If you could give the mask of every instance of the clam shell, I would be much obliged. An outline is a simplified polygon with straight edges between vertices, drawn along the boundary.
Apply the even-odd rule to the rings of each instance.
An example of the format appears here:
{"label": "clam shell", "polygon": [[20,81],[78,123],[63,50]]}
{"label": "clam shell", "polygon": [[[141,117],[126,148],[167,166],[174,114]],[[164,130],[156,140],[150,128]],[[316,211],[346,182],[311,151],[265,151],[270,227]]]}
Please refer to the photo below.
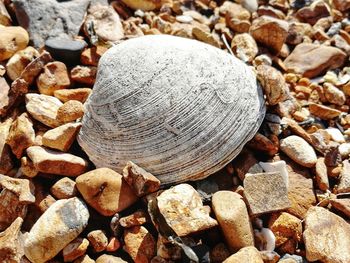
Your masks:
{"label": "clam shell", "polygon": [[78,139],[79,143],[96,167],[108,167],[120,172],[129,160],[157,176],[163,185],[204,178],[222,168],[240,152],[245,143],[253,137],[259,128],[265,113],[263,94],[251,69],[233,56],[219,49],[197,41],[178,37],[163,35],[153,35],[128,40],[109,49],[100,60],[96,82],[86,105],[86,109]]}

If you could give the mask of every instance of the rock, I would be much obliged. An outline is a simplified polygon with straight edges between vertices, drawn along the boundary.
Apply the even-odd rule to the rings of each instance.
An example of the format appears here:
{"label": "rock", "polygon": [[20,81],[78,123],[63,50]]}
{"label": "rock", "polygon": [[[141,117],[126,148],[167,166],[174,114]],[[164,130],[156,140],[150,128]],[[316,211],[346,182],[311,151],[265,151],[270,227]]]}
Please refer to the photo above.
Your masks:
{"label": "rock", "polygon": [[284,179],[285,184],[288,190],[288,188],[289,184],[287,166],[285,161],[276,161],[274,162],[259,162],[259,164],[263,169],[266,172],[278,172]]}
{"label": "rock", "polygon": [[66,64],[67,65],[74,65],[79,64],[80,58],[80,56],[83,50],[87,45],[85,41],[79,40],[74,40],[63,38],[57,37],[55,38],[51,38],[45,41],[45,49],[52,55],[54,59],[62,62]]}
{"label": "rock", "polygon": [[256,150],[260,152],[262,152],[270,156],[274,156],[278,151],[278,145],[276,141],[274,142],[269,139],[269,138],[258,132],[257,132],[251,141],[248,142],[247,145],[254,150]]}
{"label": "rock", "polygon": [[271,251],[259,251],[261,257],[264,262],[269,263],[274,263],[278,262],[280,263],[279,258],[280,260],[280,256],[277,252]]}
{"label": "rock", "polygon": [[14,55],[17,51],[21,50],[27,47],[29,41],[29,37],[27,32],[24,28],[20,27],[10,26],[6,27],[4,26],[0,26],[0,50],[2,51],[0,54],[0,61],[3,61],[9,58]]}
{"label": "rock", "polygon": [[12,19],[7,10],[4,2],[1,2],[0,5],[0,24],[6,26],[10,26],[12,23]]}
{"label": "rock", "polygon": [[252,13],[257,11],[258,7],[258,1],[256,0],[243,0],[241,3],[242,6],[250,12]]}
{"label": "rock", "polygon": [[59,150],[65,152],[67,152],[74,141],[75,141],[77,133],[79,132],[81,125],[81,123],[67,123],[56,128],[46,131],[42,137],[42,145],[48,147]]}
{"label": "rock", "polygon": [[308,210],[305,220],[305,230],[303,234],[306,252],[306,257],[308,261],[316,261],[318,260],[327,263],[333,263],[337,262],[342,263],[350,262],[350,225],[345,220],[324,208],[320,207],[313,207]]}
{"label": "rock", "polygon": [[125,180],[133,189],[137,196],[141,197],[150,193],[156,192],[160,187],[160,181],[154,176],[150,173],[139,167],[135,164],[133,162],[129,161],[123,170],[123,176]]}
{"label": "rock", "polygon": [[23,222],[22,218],[18,217],[6,230],[0,233],[0,261],[6,263],[18,263],[22,262],[22,256],[24,255],[23,242],[23,238],[20,230]]}
{"label": "rock", "polygon": [[320,158],[318,158],[315,169],[316,171],[316,177],[315,175],[317,185],[319,189],[325,191],[329,189],[329,183],[328,176],[327,167],[325,163],[325,159],[322,157]]}
{"label": "rock", "polygon": [[257,11],[258,15],[261,16],[270,16],[279,19],[284,20],[285,18],[285,14],[281,11],[277,9],[270,6],[260,6]]}
{"label": "rock", "polygon": [[53,95],[55,90],[64,89],[70,86],[70,81],[67,69],[64,63],[57,61],[53,62],[52,62],[45,65],[43,70],[44,70],[38,77],[36,81],[38,89],[41,94],[49,95]]}
{"label": "rock", "polygon": [[247,208],[242,198],[239,194],[229,191],[217,191],[212,197],[212,206],[215,214],[225,238],[231,252],[234,252],[244,247],[254,245],[254,240],[252,228],[250,222],[248,213]]}
{"label": "rock", "polygon": [[60,125],[56,119],[58,109],[63,105],[57,98],[45,95],[33,94],[26,94],[25,98],[26,100],[26,108],[28,112],[35,119],[48,126],[54,128]]}
{"label": "rock", "polygon": [[106,246],[106,251],[110,252],[114,252],[118,250],[121,246],[121,244],[119,240],[115,237],[111,237],[109,240],[107,247]]}
{"label": "rock", "polygon": [[324,86],[324,94],[328,102],[338,105],[342,105],[344,104],[346,100],[345,95],[342,91],[334,86],[330,83],[326,83],[322,86]]}
{"label": "rock", "polygon": [[302,233],[302,224],[301,220],[294,216],[285,212],[280,213],[276,213],[272,215],[269,221],[268,226],[273,233],[276,239],[275,243],[277,248],[284,253],[289,253],[293,254],[296,250],[299,242],[301,241]]}
{"label": "rock", "polygon": [[75,100],[70,100],[66,102],[61,106],[59,108],[57,111],[57,114],[56,118],[59,123],[66,123],[77,120],[77,119],[81,118],[84,114],[84,108],[83,104],[79,101]]}
{"label": "rock", "polygon": [[34,187],[30,181],[26,179],[19,179],[8,177],[9,176],[0,175],[0,190],[1,188],[0,197],[0,231],[4,230],[11,225],[14,220],[18,217],[20,217],[24,219],[27,213],[27,205],[35,202],[34,192]]}
{"label": "rock", "polygon": [[214,35],[204,30],[200,27],[193,27],[192,32],[192,36],[193,34],[194,38],[205,43],[212,45],[218,48],[220,48],[221,45],[219,39],[214,37]]}
{"label": "rock", "polygon": [[309,106],[309,110],[311,114],[324,120],[329,120],[333,119],[337,117],[341,114],[341,111],[328,107],[323,105],[312,103],[310,103]]}
{"label": "rock", "polygon": [[6,174],[11,170],[13,166],[13,162],[11,156],[11,149],[7,143],[6,145],[6,143],[10,128],[12,124],[13,120],[12,118],[9,118],[0,123],[0,174]]}
{"label": "rock", "polygon": [[330,10],[326,3],[320,0],[319,1],[315,1],[309,6],[304,7],[300,9],[296,12],[296,16],[301,22],[305,22],[314,25],[320,18],[327,17],[331,15]]}
{"label": "rock", "polygon": [[25,241],[25,256],[32,262],[39,263],[43,263],[55,256],[81,233],[87,225],[89,217],[89,213],[85,204],[78,198],[75,197],[70,199],[58,200],[47,209],[43,215],[39,218],[31,229]]}
{"label": "rock", "polygon": [[200,195],[191,185],[185,184],[180,184],[162,192],[157,198],[159,210],[165,219],[167,223],[175,232],[179,237],[184,236],[213,227],[217,225],[217,221],[213,219],[209,216],[210,208],[203,205]]}
{"label": "rock", "polygon": [[343,158],[345,158],[349,156],[350,152],[350,143],[342,143],[338,148],[339,152]]}
{"label": "rock", "polygon": [[65,247],[64,247],[62,252],[64,260],[64,262],[71,262],[78,258],[79,257],[84,255],[89,245],[89,241],[87,239],[83,238],[77,238],[71,242]]}
{"label": "rock", "polygon": [[270,105],[275,105],[282,101],[286,100],[287,88],[286,83],[284,78],[283,76],[278,70],[271,66],[267,65],[261,65],[257,67],[257,77],[261,84],[265,95],[267,100]]}
{"label": "rock", "polygon": [[269,173],[247,174],[245,178],[243,183],[244,187],[244,194],[249,204],[250,209],[253,215],[268,213],[274,211],[282,210],[290,207],[290,203],[288,199],[288,191],[287,187],[285,183],[285,178],[278,172],[272,172],[274,173]]}
{"label": "rock", "polygon": [[285,59],[284,64],[288,72],[292,72],[297,74],[301,74],[305,77],[312,78],[324,73],[328,70],[337,68],[343,65],[346,58],[346,54],[338,48],[322,45],[311,44],[307,43],[303,43],[296,46],[292,53]]}
{"label": "rock", "polygon": [[288,24],[286,21],[267,16],[261,16],[260,18],[254,19],[249,31],[252,36],[256,41],[269,48],[272,52],[276,53],[280,52],[285,41],[287,37],[288,31]]}
{"label": "rock", "polygon": [[250,20],[251,16],[250,12],[241,5],[236,3],[230,2],[225,2],[220,8],[219,12],[225,15],[226,22],[229,20],[233,19],[244,20]]}
{"label": "rock", "polygon": [[1,77],[0,78],[0,89],[1,93],[0,100],[0,117],[6,117],[7,114],[13,107],[14,106],[18,104],[21,97],[28,92],[28,83],[25,81],[21,79],[17,79],[11,84],[11,88],[9,88],[5,78]]}
{"label": "rock", "polygon": [[297,163],[303,166],[308,167],[314,167],[317,161],[317,157],[315,152],[314,150],[305,140],[298,136],[293,135],[285,138],[280,141],[280,149],[293,160]]}
{"label": "rock", "polygon": [[36,176],[37,174],[38,176],[39,171],[36,170],[33,163],[30,159],[25,156],[21,158],[21,165],[20,169],[22,173],[26,176],[31,178]]}
{"label": "rock", "polygon": [[289,29],[288,34],[286,41],[287,44],[296,45],[297,45],[303,42],[305,36],[312,38],[314,31],[311,25],[307,23],[293,22],[292,21],[289,25]]}
{"label": "rock", "polygon": [[85,32],[90,32],[88,31],[94,30],[94,32],[100,41],[101,40],[107,42],[115,42],[123,38],[124,34],[123,27],[118,14],[111,6],[105,5],[96,4],[89,8],[87,17],[85,19],[84,28]]}
{"label": "rock", "polygon": [[90,243],[94,250],[94,252],[101,252],[105,250],[108,244],[108,240],[105,234],[102,230],[94,230],[87,234],[87,237]]}
{"label": "rock", "polygon": [[332,204],[332,208],[334,208],[339,211],[346,215],[349,219],[350,217],[350,199],[348,198],[346,199],[331,199],[330,202],[331,206]]}
{"label": "rock", "polygon": [[231,255],[231,254],[228,249],[224,243],[219,243],[212,249],[210,253],[212,263],[221,263]]}
{"label": "rock", "polygon": [[75,66],[71,71],[71,79],[79,83],[84,84],[91,86],[95,83],[97,68],[92,66]]}
{"label": "rock", "polygon": [[125,245],[124,249],[131,257],[135,262],[150,262],[153,257],[155,256],[156,252],[156,243],[152,235],[148,231],[145,227],[141,226],[134,226],[136,227],[129,228],[124,231],[124,239]]}
{"label": "rock", "polygon": [[22,72],[29,63],[31,62],[40,55],[38,51],[32,47],[30,46],[24,49],[17,52],[9,59],[6,65],[6,72],[10,79],[13,81],[20,76]]}
{"label": "rock", "polygon": [[116,172],[108,168],[99,168],[81,175],[76,180],[76,185],[79,191],[88,204],[98,211],[101,214],[105,216],[111,216],[118,212],[122,211],[136,202],[137,198],[128,184],[124,181],[122,176]]}
{"label": "rock", "polygon": [[4,77],[0,77],[0,115],[5,115],[7,110],[10,105],[10,87]]}
{"label": "rock", "polygon": [[243,181],[245,177],[246,173],[250,172],[253,173],[250,169],[256,165],[257,163],[258,165],[258,161],[255,157],[252,152],[244,149],[233,161],[232,163],[239,178]]}
{"label": "rock", "polygon": [[245,62],[252,62],[258,53],[258,48],[256,43],[253,37],[247,33],[242,33],[244,34],[239,34],[235,35],[231,42],[231,48],[232,50],[238,58]]}
{"label": "rock", "polygon": [[71,198],[77,195],[77,190],[75,181],[67,177],[64,177],[56,182],[50,189],[50,191],[56,199],[66,199]]}
{"label": "rock", "polygon": [[332,2],[336,9],[342,11],[342,12],[346,11],[350,9],[350,1],[348,0],[335,0]]}
{"label": "rock", "polygon": [[[71,100],[79,101],[82,103],[84,103],[90,94],[91,92],[91,88],[78,88],[74,89],[67,89],[57,90],[54,92],[54,96],[60,100],[65,103]],[[75,101],[74,103],[77,105],[77,104]]]}
{"label": "rock", "polygon": [[260,229],[254,229],[255,245],[260,251],[267,251],[271,252],[274,251],[275,247],[275,237],[272,231],[268,228],[263,227]]}
{"label": "rock", "polygon": [[330,127],[325,130],[330,136],[333,141],[340,143],[345,143],[345,140],[344,136],[339,129]]}
{"label": "rock", "polygon": [[162,2],[166,2],[163,0],[159,1],[149,0],[143,0],[139,1],[131,0],[122,0],[122,2],[132,9],[137,10],[139,9],[143,11],[151,11],[157,9],[159,9],[161,6]]}
{"label": "rock", "polygon": [[90,2],[89,0],[61,1],[55,0],[49,0],[44,3],[39,0],[17,0],[13,1],[17,19],[20,25],[27,29],[30,35],[30,38],[35,47],[43,47],[46,39],[58,37],[68,39],[77,35],[78,35],[81,26],[87,9]]}
{"label": "rock", "polygon": [[341,171],[340,176],[339,184],[337,188],[337,192],[340,193],[346,193],[350,191],[350,165],[349,160],[344,160],[343,162],[343,166]]}
{"label": "rock", "polygon": [[30,119],[27,113],[23,113],[12,123],[7,140],[7,144],[11,147],[12,151],[17,158],[18,159],[20,159],[23,153],[26,149],[34,144],[35,136],[35,132],[33,127],[33,123]]}
{"label": "rock", "polygon": [[96,66],[98,65],[99,60],[104,53],[108,50],[106,47],[98,45],[99,46],[94,46],[90,48],[85,49],[82,53],[81,56],[81,62],[83,65]]}
{"label": "rock", "polygon": [[96,263],[127,263],[127,261],[125,261],[122,259],[118,257],[110,255],[104,254],[100,256],[96,259]]}
{"label": "rock", "polygon": [[81,158],[77,156],[68,153],[64,153],[51,150],[38,146],[32,146],[27,149],[27,154],[33,163],[35,168],[39,171],[43,173],[47,173],[68,176],[77,176],[85,172],[88,166],[88,162]]}
{"label": "rock", "polygon": [[125,228],[129,228],[135,226],[139,226],[145,224],[147,221],[147,215],[143,210],[139,210],[128,216],[120,218],[119,222],[121,226]]}
{"label": "rock", "polygon": [[224,263],[238,263],[242,262],[249,263],[262,263],[264,262],[258,250],[253,246],[248,246],[241,249],[236,253],[232,255],[223,262]]}

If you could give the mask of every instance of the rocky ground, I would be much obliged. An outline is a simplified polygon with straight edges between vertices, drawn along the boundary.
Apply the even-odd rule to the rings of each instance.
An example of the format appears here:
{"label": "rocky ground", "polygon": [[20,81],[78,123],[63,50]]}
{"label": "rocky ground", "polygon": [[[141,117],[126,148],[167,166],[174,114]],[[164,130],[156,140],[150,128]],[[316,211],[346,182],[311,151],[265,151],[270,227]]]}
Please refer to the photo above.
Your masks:
{"label": "rocky ground", "polygon": [[[187,262],[279,262],[284,263],[307,262],[350,263],[350,111],[350,0],[269,0],[245,0],[235,2],[219,0],[125,0],[118,1],[88,0],[58,1],[54,0],[1,0],[0,8],[0,174],[0,262],[21,262]],[[121,175],[107,168],[96,169],[76,142],[84,110],[84,103],[92,90],[99,59],[108,48],[127,39],[150,34],[168,34],[199,40],[230,52],[254,68],[266,97],[267,113],[261,129],[237,157],[221,171],[201,181],[184,183],[160,190],[160,182],[151,174],[130,162]]]}

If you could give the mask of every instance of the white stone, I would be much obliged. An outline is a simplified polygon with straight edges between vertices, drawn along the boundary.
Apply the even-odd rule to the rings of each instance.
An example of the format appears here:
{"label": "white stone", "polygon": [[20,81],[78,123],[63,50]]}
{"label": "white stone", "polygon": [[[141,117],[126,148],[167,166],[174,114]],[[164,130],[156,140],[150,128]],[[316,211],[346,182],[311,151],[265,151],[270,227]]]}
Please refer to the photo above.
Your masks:
{"label": "white stone", "polygon": [[327,128],[326,131],[331,137],[332,140],[339,143],[344,143],[345,141],[345,139],[343,135],[339,129],[330,127],[331,128]]}
{"label": "white stone", "polygon": [[343,143],[341,144],[340,144],[338,149],[341,155],[341,156],[345,158],[349,156],[350,152],[350,143]]}

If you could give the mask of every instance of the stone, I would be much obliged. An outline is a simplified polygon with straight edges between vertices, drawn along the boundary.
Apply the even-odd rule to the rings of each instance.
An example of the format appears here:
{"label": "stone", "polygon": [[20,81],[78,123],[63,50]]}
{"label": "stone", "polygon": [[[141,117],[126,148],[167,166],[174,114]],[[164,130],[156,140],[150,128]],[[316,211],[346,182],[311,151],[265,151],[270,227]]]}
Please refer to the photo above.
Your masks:
{"label": "stone", "polygon": [[68,199],[76,196],[78,191],[77,190],[75,181],[67,177],[64,177],[51,186],[50,191],[55,198],[60,199]]}
{"label": "stone", "polygon": [[32,183],[27,179],[20,179],[8,177],[9,176],[0,175],[0,190],[1,188],[0,197],[0,231],[4,230],[11,225],[13,221],[15,221],[18,216],[24,219],[27,213],[27,206],[35,202],[34,191],[34,187]]}
{"label": "stone", "polygon": [[296,16],[301,22],[305,22],[310,24],[313,25],[320,19],[324,17],[327,17],[331,15],[330,10],[330,9],[326,3],[320,0],[316,1],[314,1],[310,6],[306,6],[300,9],[296,12]]}
{"label": "stone", "polygon": [[54,96],[60,100],[65,103],[66,102],[70,100],[76,100],[81,102],[84,103],[90,94],[91,92],[91,88],[77,88],[75,89],[67,89],[57,90],[54,92]]}
{"label": "stone", "polygon": [[0,77],[0,115],[5,115],[8,108],[10,104],[10,87],[4,77]]}
{"label": "stone", "polygon": [[345,215],[350,219],[350,199],[348,198],[344,199],[331,199],[330,202],[331,206],[338,211],[342,212]]}
{"label": "stone", "polygon": [[282,74],[278,70],[271,66],[267,65],[261,65],[257,67],[257,77],[261,84],[263,89],[266,96],[267,102],[271,105],[275,105],[282,101],[286,100],[287,88],[286,83],[284,78]]}
{"label": "stone", "polygon": [[59,150],[65,152],[67,152],[76,138],[76,136],[80,129],[81,125],[81,123],[67,123],[56,128],[46,131],[42,137],[42,145],[50,148]]}
{"label": "stone", "polygon": [[284,60],[284,64],[288,72],[290,72],[303,75],[305,77],[312,78],[322,74],[331,69],[337,68],[343,65],[346,58],[346,54],[338,48],[322,45],[313,44],[307,43],[302,43],[297,45],[291,54]]}
{"label": "stone", "polygon": [[255,40],[268,48],[273,52],[278,53],[280,52],[285,41],[287,37],[288,31],[288,24],[286,21],[267,16],[261,16],[260,18],[254,19],[249,31],[252,36]]}
{"label": "stone", "polygon": [[145,227],[141,226],[134,226],[136,227],[129,228],[124,231],[124,240],[125,244],[124,249],[131,257],[135,262],[150,262],[152,258],[156,255],[156,243],[152,235],[148,231]]}
{"label": "stone", "polygon": [[38,146],[32,146],[27,149],[27,154],[33,163],[35,168],[42,173],[46,173],[67,176],[77,176],[85,172],[88,166],[88,162],[81,158],[72,154],[59,152],[48,149]]}
{"label": "stone", "polygon": [[264,262],[258,250],[253,246],[248,246],[239,250],[239,251],[232,255],[223,262],[224,263],[238,263],[242,262],[249,263],[262,263]]}
{"label": "stone", "polygon": [[96,76],[97,72],[97,68],[92,66],[75,66],[71,71],[71,76],[72,80],[79,83],[84,84],[91,86],[95,83]]}
{"label": "stone", "polygon": [[258,7],[258,1],[256,0],[243,0],[241,3],[242,6],[250,12],[252,13],[257,11]]}
{"label": "stone", "polygon": [[100,58],[108,49],[106,47],[98,45],[99,46],[94,46],[86,49],[82,52],[81,57],[81,63],[84,65],[93,66],[97,66]]}
{"label": "stone", "polygon": [[26,94],[25,98],[26,100],[26,108],[28,112],[33,118],[46,125],[53,128],[59,126],[59,122],[56,119],[58,109],[63,105],[57,98],[50,96],[31,93],[32,94]]}
{"label": "stone", "polygon": [[350,1],[348,0],[335,0],[332,2],[336,9],[342,11],[342,12],[346,11],[350,9]]}
{"label": "stone", "polygon": [[7,140],[7,144],[11,147],[12,151],[17,158],[17,160],[21,158],[23,153],[26,149],[34,144],[35,136],[35,132],[33,127],[33,123],[30,119],[27,113],[23,113],[12,123]]}
{"label": "stone", "polygon": [[345,158],[349,156],[350,152],[350,143],[343,143],[341,144],[340,144],[338,148],[339,152],[343,158]]}
{"label": "stone", "polygon": [[303,42],[304,38],[304,36],[312,37],[314,33],[314,31],[311,25],[307,23],[293,22],[292,21],[289,25],[289,29],[288,34],[286,41],[287,44],[296,45],[297,45]]}
{"label": "stone", "polygon": [[319,157],[321,158],[318,158],[315,168],[316,173],[315,177],[316,179],[316,183],[319,189],[325,191],[329,189],[329,183],[328,176],[327,167],[325,163],[325,159],[323,157]]}
{"label": "stone", "polygon": [[46,40],[45,43],[45,49],[51,54],[54,59],[62,62],[66,64],[67,65],[74,65],[79,64],[80,60],[80,57],[83,50],[87,45],[85,41],[79,40],[74,40],[58,37],[54,37],[56,38],[51,38]]}
{"label": "stone", "polygon": [[209,216],[210,208],[203,205],[202,200],[198,192],[189,184],[180,184],[162,192],[157,198],[158,205],[160,213],[162,214],[167,223],[175,232],[179,236],[185,236],[189,234],[208,229],[217,225],[217,221]]}
{"label": "stone", "polygon": [[349,160],[344,160],[343,162],[343,166],[340,174],[340,178],[339,183],[337,188],[337,192],[340,193],[345,193],[350,192],[350,165]]}
{"label": "stone", "polygon": [[23,238],[20,230],[23,222],[22,218],[18,217],[6,230],[0,233],[0,261],[6,263],[18,263],[22,262],[22,256],[24,255],[23,242]]}
{"label": "stone", "polygon": [[61,106],[59,108],[57,111],[57,115],[56,118],[59,123],[66,123],[74,121],[80,118],[84,115],[84,108],[83,104],[79,101],[75,100],[70,100],[66,102]]}
{"label": "stone", "polygon": [[70,86],[70,81],[66,66],[64,63],[57,61],[46,64],[45,67],[44,65],[43,71],[38,77],[36,81],[38,89],[41,94],[49,95],[53,95],[55,90],[64,89]]}
{"label": "stone", "polygon": [[20,76],[22,72],[29,63],[31,62],[40,55],[38,51],[34,48],[30,46],[24,49],[17,52],[10,58],[6,64],[6,73],[9,78],[13,81]]}
{"label": "stone", "polygon": [[148,221],[147,219],[147,215],[143,210],[139,210],[135,212],[128,216],[120,218],[119,222],[121,226],[125,228],[129,228],[135,226],[139,226],[144,224]]}
{"label": "stone", "polygon": [[217,191],[212,197],[212,207],[228,246],[231,252],[234,252],[244,247],[254,245],[254,239],[252,227],[250,223],[249,217],[246,205],[243,200],[242,196],[236,193],[229,191]]}
{"label": "stone", "polygon": [[80,175],[76,180],[76,185],[86,202],[104,216],[111,216],[127,208],[137,201],[137,198],[128,184],[124,180],[122,176],[116,172],[108,168],[99,168]]}
{"label": "stone", "polygon": [[37,171],[33,163],[30,159],[25,156],[21,158],[21,165],[20,169],[22,173],[26,176],[31,178],[36,176],[37,174],[38,176],[39,171]]}
{"label": "stone", "polygon": [[244,34],[239,34],[235,35],[231,42],[231,48],[235,55],[240,59],[245,62],[252,62],[258,53],[258,47],[253,37],[247,33],[242,33]]}
{"label": "stone", "polygon": [[68,39],[77,35],[78,35],[81,26],[90,1],[88,0],[63,1],[53,0],[48,0],[44,3],[39,0],[15,0],[13,2],[16,15],[19,24],[28,30],[31,40],[36,48],[43,47],[46,39],[58,37]]}
{"label": "stone", "polygon": [[344,104],[346,100],[345,95],[342,91],[330,83],[326,83],[323,85],[324,89],[324,94],[326,98],[328,101],[329,102],[340,106]]}
{"label": "stone", "polygon": [[159,9],[161,6],[162,2],[166,2],[163,0],[159,1],[149,0],[127,0],[122,0],[123,3],[129,7],[134,10],[138,10],[139,9],[143,11],[151,11],[157,9]]}
{"label": "stone", "polygon": [[277,141],[274,142],[264,135],[258,132],[257,132],[251,141],[248,142],[247,145],[254,150],[256,150],[264,153],[270,156],[274,156],[278,151],[278,146]]}
{"label": "stone", "polygon": [[55,256],[81,233],[87,225],[89,217],[89,212],[85,204],[79,198],[73,197],[75,198],[59,200],[53,204],[44,212],[31,229],[25,240],[24,248],[26,257],[32,262],[39,263],[43,263]]}
{"label": "stone", "polygon": [[88,11],[84,24],[84,28],[85,32],[89,32],[89,30],[92,30],[99,40],[106,42],[115,42],[123,38],[124,38],[124,32],[123,27],[118,14],[111,6],[105,5],[97,4],[91,6]]}
{"label": "stone", "polygon": [[123,170],[123,176],[125,180],[133,189],[136,194],[136,195],[140,197],[157,191],[160,187],[160,182],[155,176],[133,163],[133,162],[129,161]]}
{"label": "stone", "polygon": [[87,237],[91,245],[94,250],[94,252],[101,252],[105,250],[108,244],[108,240],[105,234],[102,230],[96,230],[89,232],[87,235]]}
{"label": "stone", "polygon": [[330,127],[324,130],[330,135],[330,136],[333,141],[340,143],[345,143],[345,139],[344,136],[339,129]]}
{"label": "stone", "polygon": [[333,119],[337,117],[341,114],[341,111],[323,105],[312,103],[310,103],[309,106],[309,110],[311,114],[324,120],[329,120]]}
{"label": "stone", "polygon": [[23,49],[27,47],[29,40],[29,36],[27,32],[24,28],[17,26],[10,26],[6,27],[4,26],[0,26],[0,50],[2,51],[0,54],[0,61],[3,61],[10,58],[12,56],[18,51]]}
{"label": "stone", "polygon": [[[119,257],[114,256],[105,254],[102,255],[97,258],[95,263],[127,263],[127,261],[125,261]],[[88,263],[90,263],[89,261]]]}
{"label": "stone", "polygon": [[259,164],[263,169],[266,172],[279,172],[284,179],[286,187],[288,188],[289,185],[288,174],[286,163],[285,161],[276,161],[274,162],[259,162]]}
{"label": "stone", "polygon": [[194,38],[205,43],[215,46],[215,47],[220,48],[220,43],[219,39],[215,38],[213,34],[204,30],[200,27],[193,27],[192,32],[192,36],[193,34]]}
{"label": "stone", "polygon": [[[237,3],[230,2],[226,2],[219,8],[222,9],[218,11],[224,15],[225,15],[226,22],[231,19],[246,20],[250,20],[251,16],[250,12],[241,5]],[[222,10],[225,9],[227,10]]]}
{"label": "stone", "polygon": [[118,250],[121,246],[121,244],[119,240],[115,237],[111,237],[109,240],[108,244],[106,248],[106,251],[109,252],[114,252]]}
{"label": "stone", "polygon": [[280,149],[289,157],[294,161],[299,164],[303,166],[311,168],[312,167],[314,167],[317,161],[317,157],[315,152],[313,148],[302,138],[298,136],[294,135],[292,135],[285,138],[280,141]]}
{"label": "stone", "polygon": [[342,263],[350,262],[350,225],[342,218],[322,207],[313,207],[308,210],[305,220],[305,229],[303,234],[304,244],[305,242],[306,257],[308,261],[319,261],[327,263],[333,263],[337,262]]}
{"label": "stone", "polygon": [[9,118],[0,123],[0,174],[6,174],[12,169],[13,165],[13,161],[11,157],[11,149],[7,143],[6,143],[13,120],[12,118]]}
{"label": "stone", "polygon": [[214,246],[215,247],[210,251],[211,261],[214,263],[221,263],[231,255],[231,254],[228,249],[224,243],[218,243],[218,244]]}
{"label": "stone", "polygon": [[65,247],[63,248],[62,253],[63,254],[64,262],[71,262],[78,258],[79,257],[84,255],[89,245],[89,241],[85,238],[77,238],[71,242]]}
{"label": "stone", "polygon": [[254,229],[255,245],[260,251],[267,251],[271,252],[275,250],[275,239],[276,239],[272,231],[268,228],[263,227],[260,229]]}
{"label": "stone", "polygon": [[275,242],[277,248],[284,253],[295,254],[298,244],[301,240],[302,236],[302,221],[296,217],[286,212],[280,213],[274,213],[269,220],[268,225],[269,228],[273,233],[276,239]]}
{"label": "stone", "polygon": [[1,2],[0,5],[0,24],[5,26],[9,26],[12,25],[12,19],[7,10],[4,2]]}

